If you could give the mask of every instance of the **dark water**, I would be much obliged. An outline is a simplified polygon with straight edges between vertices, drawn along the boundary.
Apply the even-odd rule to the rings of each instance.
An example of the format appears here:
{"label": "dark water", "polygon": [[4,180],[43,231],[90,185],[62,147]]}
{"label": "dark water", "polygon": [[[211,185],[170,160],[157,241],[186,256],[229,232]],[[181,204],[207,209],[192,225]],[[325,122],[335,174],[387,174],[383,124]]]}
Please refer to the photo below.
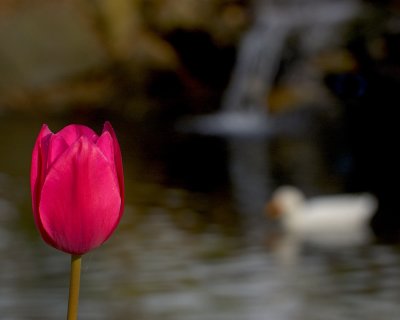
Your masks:
{"label": "dark water", "polygon": [[[220,139],[172,135],[162,131],[149,135],[138,129],[116,122],[114,126],[120,138],[124,156],[127,194],[125,214],[117,231],[107,243],[84,257],[80,303],[80,319],[191,320],[253,320],[269,319],[276,320],[397,319],[400,312],[400,248],[393,245],[380,245],[372,241],[362,245],[325,249],[294,243],[276,232],[264,219],[261,208],[273,185],[268,155],[262,147],[262,142],[236,141],[226,142]],[[65,319],[68,290],[69,256],[44,245],[35,229],[31,213],[28,179],[31,149],[40,126],[40,120],[24,118],[0,118],[0,259],[0,319]],[[62,119],[48,121],[52,129],[57,130],[69,122]],[[316,183],[308,171],[306,183]],[[304,168],[310,168],[305,159]]]}

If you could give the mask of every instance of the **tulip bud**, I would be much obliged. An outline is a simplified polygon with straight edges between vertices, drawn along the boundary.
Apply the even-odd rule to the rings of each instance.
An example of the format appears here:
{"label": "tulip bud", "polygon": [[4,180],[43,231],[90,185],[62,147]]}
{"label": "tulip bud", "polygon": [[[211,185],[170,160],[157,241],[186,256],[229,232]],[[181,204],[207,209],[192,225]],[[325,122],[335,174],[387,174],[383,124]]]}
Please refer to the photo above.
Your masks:
{"label": "tulip bud", "polygon": [[124,206],[124,183],[121,153],[117,139],[111,124],[106,121],[102,133],[99,137],[92,129],[81,125],[69,125],[55,134],[50,131],[47,125],[43,125],[35,144],[32,156],[31,173],[31,187],[33,210],[35,223],[43,239],[50,245],[64,252],[76,255],[81,255],[99,246],[110,237],[120,221]]}

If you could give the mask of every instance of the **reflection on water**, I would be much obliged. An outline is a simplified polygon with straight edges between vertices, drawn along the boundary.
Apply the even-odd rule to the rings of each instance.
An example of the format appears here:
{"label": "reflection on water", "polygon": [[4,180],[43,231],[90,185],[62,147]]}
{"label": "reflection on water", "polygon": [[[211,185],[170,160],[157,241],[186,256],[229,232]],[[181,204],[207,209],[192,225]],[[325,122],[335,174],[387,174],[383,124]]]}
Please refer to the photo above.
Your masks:
{"label": "reflection on water", "polygon": [[[191,320],[293,319],[297,320],[328,319],[397,319],[400,308],[400,252],[398,247],[367,243],[363,245],[330,250],[309,246],[297,246],[297,260],[291,264],[285,263],[280,253],[285,239],[272,233],[269,227],[258,226],[263,232],[263,238],[249,237],[251,225],[247,225],[227,193],[207,187],[200,191],[170,181],[183,181],[172,176],[164,177],[159,175],[178,174],[176,166],[173,171],[161,168],[160,159],[138,153],[140,143],[147,144],[146,137],[113,123],[121,138],[125,159],[127,191],[127,208],[120,226],[108,243],[84,257],[80,313],[82,319]],[[69,267],[69,257],[45,245],[34,228],[30,207],[28,176],[31,148],[40,124],[34,120],[8,120],[1,120],[0,139],[3,152],[0,161],[0,299],[1,319],[59,319],[65,316]],[[251,180],[259,183],[260,198],[268,191],[267,180]],[[232,167],[247,165],[236,155]],[[51,121],[50,125],[56,129],[64,124]],[[162,147],[175,149],[174,140]],[[203,159],[198,159],[199,163],[190,163],[195,169]],[[257,170],[257,164],[250,162],[253,170]],[[226,180],[223,189],[229,188],[229,184]]]}

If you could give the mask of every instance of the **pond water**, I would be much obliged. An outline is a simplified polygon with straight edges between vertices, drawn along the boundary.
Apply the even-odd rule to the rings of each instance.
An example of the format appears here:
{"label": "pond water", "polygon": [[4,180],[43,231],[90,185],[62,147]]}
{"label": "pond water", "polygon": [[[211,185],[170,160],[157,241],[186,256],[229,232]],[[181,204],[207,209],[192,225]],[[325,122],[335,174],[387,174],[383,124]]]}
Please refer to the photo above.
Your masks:
{"label": "pond water", "polygon": [[[361,245],[326,249],[289,242],[262,214],[262,206],[273,185],[268,176],[267,155],[259,146],[263,142],[236,141],[228,143],[222,139],[168,134],[162,131],[150,135],[130,125],[114,122],[123,149],[127,189],[125,214],[117,231],[102,247],[84,256],[80,302],[80,319],[191,320],[282,320],[397,319],[400,312],[400,248],[395,245],[384,245],[371,241]],[[31,151],[41,120],[17,117],[0,119],[0,142],[2,153],[0,162],[0,319],[65,319],[69,276],[69,256],[47,246],[40,238],[34,226],[31,211],[28,179]],[[63,119],[49,119],[48,123],[53,130],[57,130],[70,121]],[[98,129],[101,123],[91,123]]]}

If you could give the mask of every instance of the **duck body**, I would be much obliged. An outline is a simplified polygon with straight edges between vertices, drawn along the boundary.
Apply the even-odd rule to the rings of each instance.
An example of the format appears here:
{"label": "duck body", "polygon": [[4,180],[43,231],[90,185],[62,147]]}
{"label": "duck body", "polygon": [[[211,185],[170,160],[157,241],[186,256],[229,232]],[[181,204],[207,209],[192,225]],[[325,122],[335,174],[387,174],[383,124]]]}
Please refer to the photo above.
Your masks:
{"label": "duck body", "polygon": [[374,196],[370,194],[365,194],[321,196],[309,199],[306,199],[302,193],[297,189],[293,187],[281,187],[273,195],[270,205],[277,211],[276,214],[281,220],[284,231],[301,240],[307,242],[311,242],[315,244],[330,245],[340,245],[360,243],[371,237],[371,232],[368,224],[377,208],[377,202]]}

